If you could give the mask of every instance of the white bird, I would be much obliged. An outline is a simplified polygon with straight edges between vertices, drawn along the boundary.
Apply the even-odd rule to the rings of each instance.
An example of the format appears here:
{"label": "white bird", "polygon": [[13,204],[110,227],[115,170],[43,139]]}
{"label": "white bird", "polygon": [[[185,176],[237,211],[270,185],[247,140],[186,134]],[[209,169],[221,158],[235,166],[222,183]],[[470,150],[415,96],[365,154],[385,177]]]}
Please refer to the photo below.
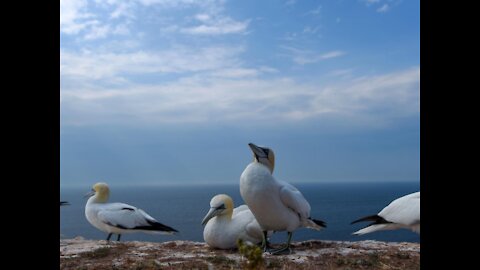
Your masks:
{"label": "white bird", "polygon": [[127,233],[139,232],[165,234],[173,234],[178,231],[170,227],[160,223],[141,209],[135,207],[124,203],[107,203],[110,191],[108,185],[105,183],[96,183],[93,187],[91,192],[85,196],[90,196],[86,204],[85,211],[86,218],[93,226],[102,231],[108,233],[107,240],[108,242],[112,234],[118,234],[117,241],[120,240],[121,234]]}
{"label": "white bird", "polygon": [[[290,250],[290,244],[293,232],[300,227],[304,227],[319,230],[327,226],[324,221],[312,219],[310,216],[311,207],[300,191],[293,186],[283,181],[276,180],[272,175],[275,162],[274,152],[270,148],[257,146],[252,143],[248,143],[254,155],[254,161],[248,165],[241,175],[240,180],[240,192],[243,199],[250,209],[263,230],[262,247],[265,251],[269,251],[273,254],[279,254],[286,250]],[[269,245],[266,232],[271,230],[274,231],[288,231],[288,238],[285,246],[274,250],[269,250]]]}
{"label": "white bird", "polygon": [[370,225],[353,233],[356,235],[361,235],[372,232],[382,230],[409,229],[419,234],[420,234],[420,192],[415,192],[396,199],[384,208],[378,214],[364,217],[354,221],[351,224],[363,221],[373,221]]}
{"label": "white bird", "polygon": [[206,243],[213,248],[226,249],[236,248],[238,239],[251,242],[257,244],[262,242],[262,230],[249,208],[245,205],[234,208],[233,200],[228,195],[220,194],[213,197],[210,202],[210,209],[202,221],[202,225],[206,225],[204,229],[203,236]]}

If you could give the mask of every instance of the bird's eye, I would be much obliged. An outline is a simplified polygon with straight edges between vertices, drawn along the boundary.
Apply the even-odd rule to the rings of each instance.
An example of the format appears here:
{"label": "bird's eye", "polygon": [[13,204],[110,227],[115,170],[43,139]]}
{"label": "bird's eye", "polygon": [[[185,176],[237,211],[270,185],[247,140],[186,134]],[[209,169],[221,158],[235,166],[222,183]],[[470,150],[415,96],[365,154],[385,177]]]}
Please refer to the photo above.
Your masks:
{"label": "bird's eye", "polygon": [[226,209],[225,204],[223,204],[218,207],[216,208],[220,210],[221,209]]}

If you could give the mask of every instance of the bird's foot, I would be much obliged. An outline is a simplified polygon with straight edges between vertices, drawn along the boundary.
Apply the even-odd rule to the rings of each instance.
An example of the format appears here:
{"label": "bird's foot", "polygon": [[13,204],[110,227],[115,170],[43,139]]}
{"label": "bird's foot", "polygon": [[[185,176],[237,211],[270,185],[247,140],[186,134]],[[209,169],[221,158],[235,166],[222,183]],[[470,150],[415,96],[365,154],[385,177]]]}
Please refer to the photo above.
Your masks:
{"label": "bird's foot", "polygon": [[285,246],[280,248],[274,249],[269,249],[268,252],[272,255],[288,255],[292,253],[292,250],[289,245],[288,247],[287,245]]}
{"label": "bird's foot", "polygon": [[266,244],[260,244],[257,246],[261,247],[259,248],[263,250],[263,252],[270,252],[268,251],[272,249],[272,247],[268,241]]}

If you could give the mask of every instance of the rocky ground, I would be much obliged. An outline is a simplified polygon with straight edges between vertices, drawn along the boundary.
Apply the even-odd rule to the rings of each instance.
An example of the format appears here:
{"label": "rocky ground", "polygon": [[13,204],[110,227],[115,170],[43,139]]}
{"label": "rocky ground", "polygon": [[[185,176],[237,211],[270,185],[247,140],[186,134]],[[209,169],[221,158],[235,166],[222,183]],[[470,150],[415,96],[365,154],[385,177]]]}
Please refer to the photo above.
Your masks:
{"label": "rocky ground", "polygon": [[420,269],[420,245],[416,243],[402,243],[371,241],[345,242],[313,240],[293,243],[291,255],[272,255],[262,252],[253,246],[243,246],[242,253],[238,250],[218,250],[210,248],[204,243],[188,241],[171,241],[162,243],[140,242],[107,242],[103,240],[85,240],[79,237],[73,239],[60,239],[60,269],[86,270],[121,269],[239,269],[396,269]]}

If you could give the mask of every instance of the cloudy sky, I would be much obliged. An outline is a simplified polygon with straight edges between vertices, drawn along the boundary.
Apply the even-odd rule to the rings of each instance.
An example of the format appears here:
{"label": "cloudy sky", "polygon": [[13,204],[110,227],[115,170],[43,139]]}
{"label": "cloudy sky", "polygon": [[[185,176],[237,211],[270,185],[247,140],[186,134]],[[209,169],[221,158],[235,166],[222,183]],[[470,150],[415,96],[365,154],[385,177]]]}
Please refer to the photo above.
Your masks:
{"label": "cloudy sky", "polygon": [[152,183],[158,184],[219,182],[224,183],[238,183],[240,174],[252,158],[248,142],[271,147],[276,153],[275,177],[291,182],[398,181],[418,181],[420,168],[419,93],[420,68],[419,1],[387,0],[237,0],[60,0],[61,146],[61,185],[89,185],[98,181],[121,184]]}

